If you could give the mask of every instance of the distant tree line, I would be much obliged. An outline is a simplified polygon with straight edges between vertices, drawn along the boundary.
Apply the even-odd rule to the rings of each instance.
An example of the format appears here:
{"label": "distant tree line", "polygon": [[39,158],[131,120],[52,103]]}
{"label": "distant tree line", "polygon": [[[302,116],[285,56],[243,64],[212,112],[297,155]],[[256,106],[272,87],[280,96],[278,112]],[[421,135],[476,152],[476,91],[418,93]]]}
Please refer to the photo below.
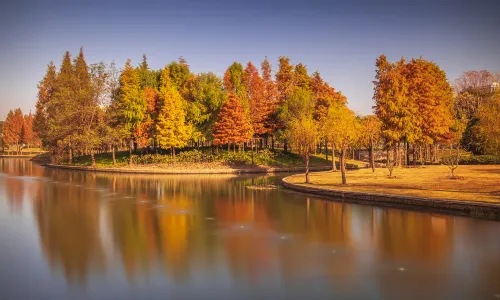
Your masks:
{"label": "distant tree line", "polygon": [[99,63],[87,65],[82,49],[72,61],[70,53],[66,51],[59,69],[51,62],[38,86],[39,91],[33,123],[34,134],[48,151],[53,162],[66,161],[71,164],[74,156],[90,155],[95,165],[94,152],[110,151],[114,154],[117,149],[127,148],[130,154],[129,163],[133,164],[132,153],[169,152],[173,158],[180,149],[204,147],[217,151],[240,151],[267,148],[287,152],[291,149],[303,157],[306,168],[306,182],[309,182],[309,158],[318,149],[325,150],[326,159],[331,152],[335,172],[335,156],[339,155],[342,183],[346,183],[346,167],[347,152],[362,148],[368,149],[370,166],[375,169],[374,148],[387,150],[387,164],[398,165],[437,160],[439,145],[464,146],[469,131],[487,149],[498,147],[498,139],[490,138],[498,129],[498,122],[488,111],[498,110],[498,96],[494,91],[478,92],[466,73],[454,91],[445,74],[435,63],[421,58],[390,63],[383,54],[376,61],[376,77],[374,81],[374,115],[358,116],[348,108],[346,97],[323,80],[318,71],[310,74],[303,63],[293,65],[288,57],[279,57],[275,73],[266,57],[260,65],[260,72],[251,61],[244,66],[237,62],[229,66],[221,79],[213,73],[192,73],[187,62],[182,57],[159,70],[150,69],[145,54],[141,63],[134,67],[129,59],[120,71],[114,64]]}

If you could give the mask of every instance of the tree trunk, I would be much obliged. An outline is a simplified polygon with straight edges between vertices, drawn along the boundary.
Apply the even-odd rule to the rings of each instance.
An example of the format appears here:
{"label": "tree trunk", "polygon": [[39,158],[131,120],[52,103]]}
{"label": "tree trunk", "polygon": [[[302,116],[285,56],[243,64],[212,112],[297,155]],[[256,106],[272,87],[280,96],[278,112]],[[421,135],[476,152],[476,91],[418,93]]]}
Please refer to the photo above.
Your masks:
{"label": "tree trunk", "polygon": [[275,147],[275,142],[274,135],[272,135],[271,138],[271,148],[274,153]]}
{"label": "tree trunk", "polygon": [[115,147],[116,146],[112,145],[112,155],[113,165],[116,166],[116,162],[115,151]]}
{"label": "tree trunk", "polygon": [[326,139],[325,144],[325,156],[327,162],[328,160],[328,142]]}
{"label": "tree trunk", "polygon": [[372,170],[372,172],[375,172],[375,165],[374,154],[373,147],[374,149],[373,143],[373,139],[370,139],[369,155],[370,163]]}
{"label": "tree trunk", "polygon": [[68,146],[68,164],[72,164],[72,151],[71,138],[70,138]]}
{"label": "tree trunk", "polygon": [[92,165],[90,166],[95,167],[96,165],[94,152],[94,148],[91,148],[90,150]]}
{"label": "tree trunk", "polygon": [[288,144],[286,138],[284,141],[284,153],[287,154],[288,152]]}
{"label": "tree trunk", "polygon": [[406,141],[406,165],[409,166],[410,166],[410,145],[408,141]]}
{"label": "tree trunk", "polygon": [[230,151],[230,143],[228,141],[228,154]]}
{"label": "tree trunk", "polygon": [[305,173],[306,179],[306,183],[308,184],[310,183],[309,172],[309,157],[310,155],[308,150],[305,157],[306,170]]}
{"label": "tree trunk", "polygon": [[132,139],[130,139],[129,144],[129,165],[132,165],[133,164],[132,157],[132,147],[133,147],[132,143],[133,143]]}
{"label": "tree trunk", "polygon": [[[254,147],[253,143],[254,141],[252,138],[251,143],[251,158],[252,168],[254,165]],[[261,145],[262,147],[262,142]]]}
{"label": "tree trunk", "polygon": [[346,184],[346,168],[345,163],[346,149],[345,147],[341,149],[340,158],[340,164],[342,176],[342,184]]}
{"label": "tree trunk", "polygon": [[332,147],[332,171],[335,172],[337,171],[336,163],[335,158],[335,147]]}

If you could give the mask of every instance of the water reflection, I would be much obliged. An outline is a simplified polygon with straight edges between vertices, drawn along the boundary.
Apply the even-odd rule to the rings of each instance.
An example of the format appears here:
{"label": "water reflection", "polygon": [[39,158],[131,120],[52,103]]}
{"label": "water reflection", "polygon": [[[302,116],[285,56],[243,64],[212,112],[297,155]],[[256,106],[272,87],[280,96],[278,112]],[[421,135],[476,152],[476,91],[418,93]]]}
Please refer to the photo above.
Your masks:
{"label": "water reflection", "polygon": [[[327,298],[331,296],[398,299],[406,298],[492,297],[500,291],[500,223],[442,215],[324,201],[281,190],[265,190],[247,189],[250,185],[273,183],[274,177],[196,176],[119,175],[99,173],[85,173],[46,169],[21,159],[2,159],[1,164],[0,188],[10,209],[0,217],[12,223],[23,207],[31,207],[32,215],[39,238],[40,250],[51,269],[44,276],[61,272],[67,283],[93,287],[94,292],[101,296],[124,285],[139,286],[148,281],[163,282],[148,288],[154,295],[169,287],[182,294],[213,288],[206,296],[215,295],[215,290],[230,290],[233,296],[261,292],[265,295],[281,295],[286,291],[305,292]],[[126,278],[125,283],[95,288],[95,281],[112,282],[121,275]],[[0,276],[6,274],[13,265],[0,269]]]}

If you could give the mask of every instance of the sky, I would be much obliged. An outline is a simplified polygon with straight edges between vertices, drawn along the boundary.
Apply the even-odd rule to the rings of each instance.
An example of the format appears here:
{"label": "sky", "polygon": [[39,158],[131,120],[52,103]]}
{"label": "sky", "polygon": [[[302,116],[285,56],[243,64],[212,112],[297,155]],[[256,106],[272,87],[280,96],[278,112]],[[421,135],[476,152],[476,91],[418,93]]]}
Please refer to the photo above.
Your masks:
{"label": "sky", "polygon": [[10,109],[19,107],[26,113],[35,111],[38,83],[44,76],[48,63],[52,60],[59,68],[64,52],[68,49],[75,56],[82,46],[87,63],[115,61],[118,66],[122,67],[128,57],[137,65],[143,54],[147,55],[150,68],[158,69],[182,56],[186,59],[194,73],[211,71],[220,76],[234,60],[244,64],[251,60],[257,66],[267,56],[276,71],[278,56],[289,56],[293,64],[303,62],[310,72],[319,71],[324,79],[348,98],[349,107],[359,114],[372,114],[375,59],[383,53],[392,61],[421,56],[437,63],[446,73],[451,83],[465,71],[486,69],[492,72],[500,72],[500,0],[454,1],[432,0],[422,1],[336,1],[292,0],[244,1],[240,0],[152,1],[13,1],[7,0],[0,3],[0,119],[4,119]]}

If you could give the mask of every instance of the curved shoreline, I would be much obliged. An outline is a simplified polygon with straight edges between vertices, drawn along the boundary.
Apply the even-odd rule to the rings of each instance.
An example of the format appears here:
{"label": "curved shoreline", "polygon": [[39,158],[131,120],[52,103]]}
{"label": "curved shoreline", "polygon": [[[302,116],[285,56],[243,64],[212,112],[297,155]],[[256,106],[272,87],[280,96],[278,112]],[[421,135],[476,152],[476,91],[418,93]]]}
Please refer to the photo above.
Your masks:
{"label": "curved shoreline", "polygon": [[286,180],[290,177],[286,177],[282,179],[282,184],[285,188],[299,192],[326,197],[332,200],[339,199],[354,203],[400,208],[411,208],[431,210],[435,212],[448,213],[496,220],[500,220],[500,204],[494,203],[467,201],[463,200],[441,199],[420,197],[388,194],[384,194],[333,190],[291,183]]}
{"label": "curved shoreline", "polygon": [[[240,168],[229,168],[203,169],[184,169],[140,168],[101,168],[81,166],[57,165],[53,164],[42,164],[49,168],[84,171],[126,174],[161,174],[165,175],[180,174],[256,174],[279,173],[304,172],[306,167],[274,167]],[[326,171],[331,169],[331,166],[324,166],[320,167],[311,167],[310,171]]]}

